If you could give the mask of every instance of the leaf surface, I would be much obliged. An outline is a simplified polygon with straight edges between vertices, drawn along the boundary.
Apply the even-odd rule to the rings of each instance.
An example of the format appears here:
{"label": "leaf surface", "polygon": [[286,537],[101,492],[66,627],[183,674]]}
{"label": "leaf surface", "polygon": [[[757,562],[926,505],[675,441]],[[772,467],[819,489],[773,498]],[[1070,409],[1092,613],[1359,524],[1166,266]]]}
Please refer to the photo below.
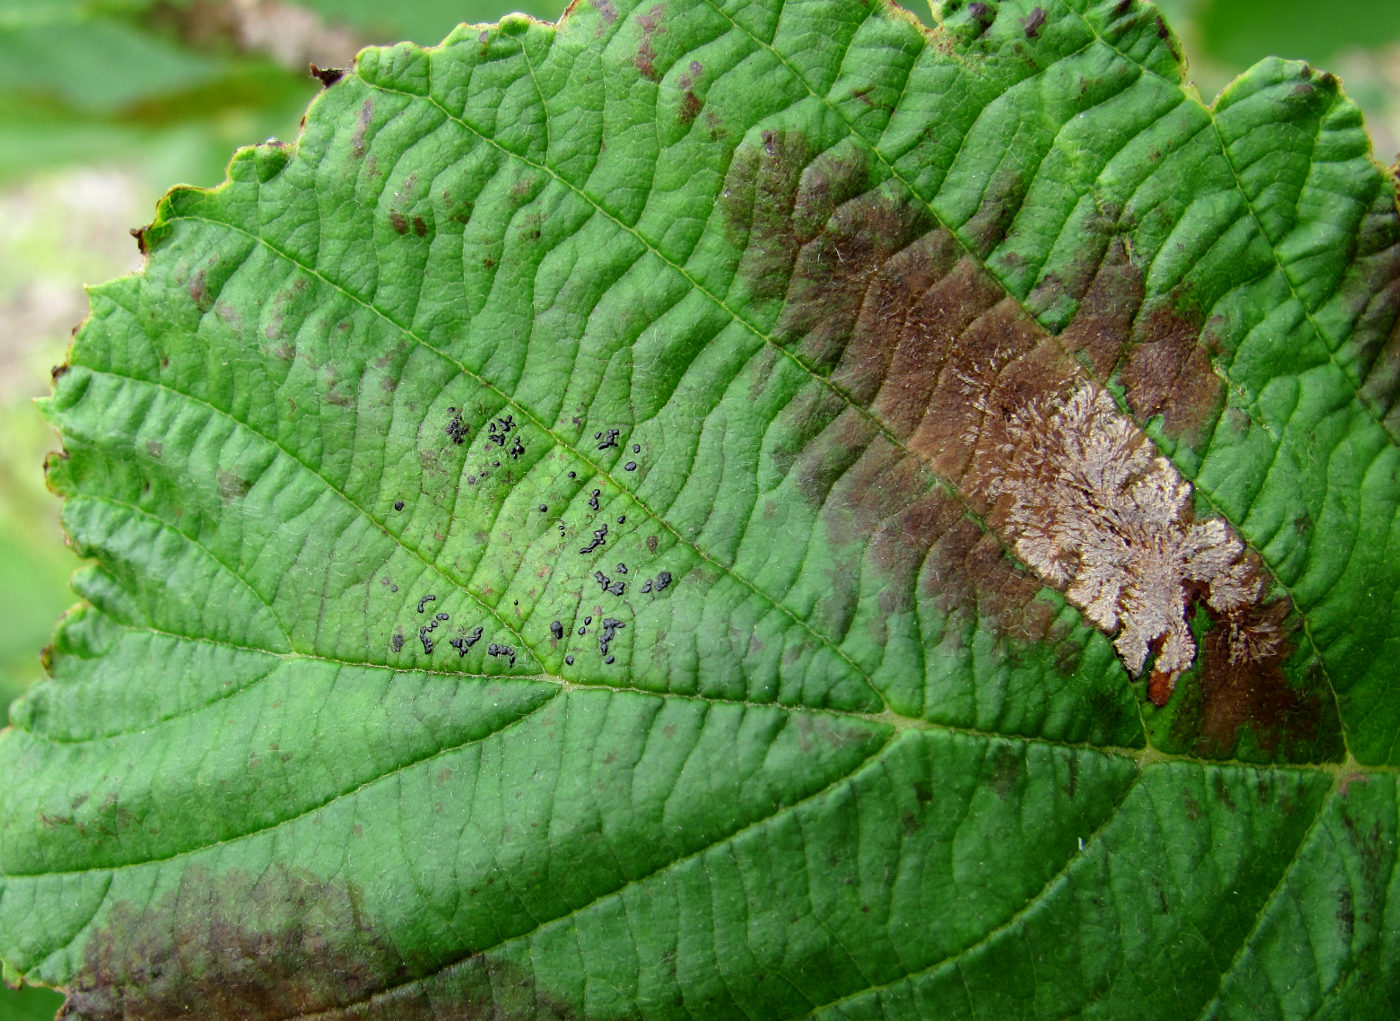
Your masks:
{"label": "leaf surface", "polygon": [[175,189],[144,233],[146,271],[99,289],[48,407],[66,448],[49,467],[76,550],[94,560],[49,655],[52,678],[18,702],[0,744],[0,951],[14,972],[69,989],[71,1018],[258,1017],[752,1018],[1386,1016],[1397,1009],[1397,697],[1397,218],[1395,190],[1335,78],[1297,63],[1262,62],[1207,109],[1184,84],[1175,39],[1146,3],[947,3],[935,30],[884,4],[594,0],[552,26],[519,17],[459,29],[439,48],[372,48],[312,105],[300,143],[242,150],[219,190]]}

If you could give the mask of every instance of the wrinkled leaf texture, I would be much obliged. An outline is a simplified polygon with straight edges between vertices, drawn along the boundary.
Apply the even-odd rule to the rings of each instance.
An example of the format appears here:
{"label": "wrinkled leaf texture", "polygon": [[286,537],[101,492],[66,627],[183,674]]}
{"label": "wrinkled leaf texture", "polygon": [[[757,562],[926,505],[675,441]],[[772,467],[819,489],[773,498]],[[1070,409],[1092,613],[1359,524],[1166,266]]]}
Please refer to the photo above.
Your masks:
{"label": "wrinkled leaf texture", "polygon": [[[49,470],[75,550],[91,560],[47,658],[51,677],[17,704],[1,741],[0,944],[8,975],[67,988],[69,1018],[435,1018],[1394,1017],[1400,1008],[1400,900],[1396,866],[1400,561],[1397,539],[1396,193],[1336,79],[1297,62],[1261,62],[1208,108],[1183,81],[1182,56],[1154,8],[1137,0],[946,3],[932,32],[887,3],[846,0],[590,0],[552,26],[520,17],[456,30],[442,46],[370,49],[311,105],[300,142],[239,151],[221,188],[172,190],[143,234],[145,272],[99,288],[47,408],[64,441]],[[1099,410],[1077,429],[1115,428],[1259,585],[1248,608],[1226,612],[1213,582],[1172,582],[1190,662],[1169,701],[1124,666],[1113,625],[1021,542],[1034,521],[1008,506],[1036,444],[1077,393]],[[1085,522],[1090,539],[1131,534],[1132,506]]]}

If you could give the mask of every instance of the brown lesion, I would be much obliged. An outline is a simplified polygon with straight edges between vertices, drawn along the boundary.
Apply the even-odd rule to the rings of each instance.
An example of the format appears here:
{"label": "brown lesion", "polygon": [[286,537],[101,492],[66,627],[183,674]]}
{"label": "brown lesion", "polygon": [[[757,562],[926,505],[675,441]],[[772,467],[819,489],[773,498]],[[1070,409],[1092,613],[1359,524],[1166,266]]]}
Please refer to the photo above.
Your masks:
{"label": "brown lesion", "polygon": [[442,963],[409,959],[367,914],[361,891],[353,884],[319,878],[307,871],[275,865],[258,875],[237,868],[216,873],[197,865],[186,869],[177,886],[151,905],[119,901],[86,943],[83,966],[68,988],[61,1021],[167,1021],[174,1018],[198,1018],[204,1021],[249,1021],[297,1017],[423,1021],[443,1017],[444,1004],[451,1004],[451,1017],[500,1019],[548,1018],[563,1021],[578,1015],[537,987],[532,974],[481,953]]}
{"label": "brown lesion", "polygon": [[1196,317],[1162,303],[1145,313],[1131,334],[1119,366],[1118,379],[1137,418],[1144,421],[1161,415],[1165,429],[1172,435],[1184,437],[1190,442],[1198,441],[1222,410],[1225,384],[1215,371],[1212,359],[1220,353]]}
{"label": "brown lesion", "polygon": [[[772,337],[827,384],[822,401],[849,404],[794,458],[795,471],[820,469],[803,490],[845,536],[868,535],[875,564],[893,575],[891,601],[901,603],[909,575],[934,557],[938,604],[948,609],[973,608],[1009,632],[1045,637],[1049,628],[1025,614],[1043,584],[1058,590],[1113,641],[1124,664],[1134,675],[1147,672],[1151,700],[1161,705],[1199,652],[1189,623],[1200,607],[1214,623],[1205,642],[1213,693],[1205,726],[1226,729],[1250,722],[1231,710],[1219,683],[1246,690],[1287,692],[1280,665],[1288,648],[1287,601],[1271,598],[1271,579],[1225,519],[1195,516],[1192,489],[1137,424],[1159,415],[1167,433],[1191,437],[1217,416],[1223,391],[1198,321],[1174,306],[1144,307],[1141,275],[1117,240],[1094,242],[1101,257],[1075,280],[1075,314],[1061,335],[1051,334],[899,185],[876,180],[863,156],[848,148],[818,153],[798,134],[764,132],[760,144],[740,147],[725,187],[730,232],[746,249],[739,272],[755,297],[784,297]],[[1121,409],[1103,383],[1111,378],[1121,387],[1131,415]],[[1004,206],[1006,187],[988,200]]]}
{"label": "brown lesion", "polygon": [[645,78],[652,81],[659,81],[661,76],[656,67],[657,54],[653,45],[655,36],[666,31],[663,21],[666,13],[664,4],[655,4],[646,13],[636,15],[635,20],[643,32],[634,59],[634,65]]}
{"label": "brown lesion", "polygon": [[1310,744],[1318,738],[1323,709],[1319,690],[1326,682],[1300,690],[1289,685],[1283,666],[1291,648],[1284,638],[1289,600],[1278,599],[1268,603],[1246,606],[1227,614],[1213,614],[1212,627],[1204,634],[1200,677],[1201,713],[1195,749],[1204,753],[1233,749],[1243,728],[1249,727],[1260,747],[1271,753],[1286,739],[1295,744]]}
{"label": "brown lesion", "polygon": [[187,871],[178,887],[150,906],[119,902],[87,942],[83,967],[72,983],[61,1019],[140,1021],[184,1017],[218,1019],[273,1018],[337,1008],[363,1000],[377,990],[407,977],[408,971],[387,942],[364,929],[355,889],[322,882],[307,873],[275,866],[260,878],[237,869],[217,876],[195,866]]}

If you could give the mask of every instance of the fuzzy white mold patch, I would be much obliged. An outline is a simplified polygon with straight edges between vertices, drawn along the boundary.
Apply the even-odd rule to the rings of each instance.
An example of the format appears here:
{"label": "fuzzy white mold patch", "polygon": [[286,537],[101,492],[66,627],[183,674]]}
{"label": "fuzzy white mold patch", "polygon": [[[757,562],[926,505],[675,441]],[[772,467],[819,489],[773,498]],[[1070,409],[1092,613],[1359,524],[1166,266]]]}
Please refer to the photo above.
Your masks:
{"label": "fuzzy white mold patch", "polygon": [[1020,558],[1106,632],[1117,632],[1114,643],[1127,668],[1138,675],[1152,652],[1156,654],[1150,693],[1155,703],[1164,704],[1181,673],[1190,667],[1198,651],[1187,621],[1192,603],[1200,598],[1231,631],[1230,659],[1262,659],[1275,651],[1283,638],[1271,624],[1265,633],[1243,624],[1243,611],[1260,600],[1264,585],[1256,562],[1225,520],[1194,520],[1190,485],[1099,385],[1082,381],[1066,396],[1043,396],[1010,415],[995,457],[1001,469],[987,482],[989,495],[1005,502],[1006,532]]}

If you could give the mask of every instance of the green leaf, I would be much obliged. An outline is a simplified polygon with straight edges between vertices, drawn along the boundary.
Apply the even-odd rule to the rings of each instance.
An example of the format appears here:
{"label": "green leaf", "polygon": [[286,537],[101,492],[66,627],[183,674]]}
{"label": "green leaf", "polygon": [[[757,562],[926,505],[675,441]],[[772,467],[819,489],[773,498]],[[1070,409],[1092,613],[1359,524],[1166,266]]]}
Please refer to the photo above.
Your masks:
{"label": "green leaf", "polygon": [[[436,39],[457,23],[483,21],[499,14],[503,6],[491,0],[416,0],[411,4],[388,5],[376,0],[302,0],[302,6],[318,12],[331,23],[349,25],[359,29],[375,39],[406,38],[416,40]],[[566,5],[565,0],[530,0],[513,8],[536,16],[558,17]]]}
{"label": "green leaf", "polygon": [[0,85],[17,100],[53,99],[81,113],[110,115],[137,102],[152,100],[172,91],[195,88],[218,78],[227,71],[227,61],[181,48],[176,42],[146,31],[129,19],[74,3],[57,2],[12,9],[8,3],[0,5]]}
{"label": "green leaf", "polygon": [[946,3],[933,31],[884,3],[592,0],[552,27],[519,16],[458,30],[440,47],[371,49],[311,106],[299,144],[241,150],[220,189],[171,191],[145,235],[146,271],[99,289],[48,407],[66,448],[49,470],[76,551],[94,559],[50,653],[51,678],[18,702],[0,742],[0,953],[17,973],[69,989],[72,1018],[257,1017],[751,1018],[1393,1016],[1400,1005],[1397,481],[1397,197],[1337,79],[1297,63],[1264,61],[1207,109],[1184,83],[1175,40],[1151,6],[1133,0]]}
{"label": "green leaf", "polygon": [[1200,36],[1210,49],[1210,56],[1242,66],[1270,53],[1299,58],[1332,59],[1359,46],[1370,48],[1390,44],[1400,38],[1400,10],[1390,5],[1378,6],[1351,1],[1335,4],[1324,18],[1311,17],[1314,8],[1303,0],[1282,0],[1278,3],[1267,3],[1262,0],[1236,0],[1230,3],[1217,2],[1204,5],[1200,14]]}

